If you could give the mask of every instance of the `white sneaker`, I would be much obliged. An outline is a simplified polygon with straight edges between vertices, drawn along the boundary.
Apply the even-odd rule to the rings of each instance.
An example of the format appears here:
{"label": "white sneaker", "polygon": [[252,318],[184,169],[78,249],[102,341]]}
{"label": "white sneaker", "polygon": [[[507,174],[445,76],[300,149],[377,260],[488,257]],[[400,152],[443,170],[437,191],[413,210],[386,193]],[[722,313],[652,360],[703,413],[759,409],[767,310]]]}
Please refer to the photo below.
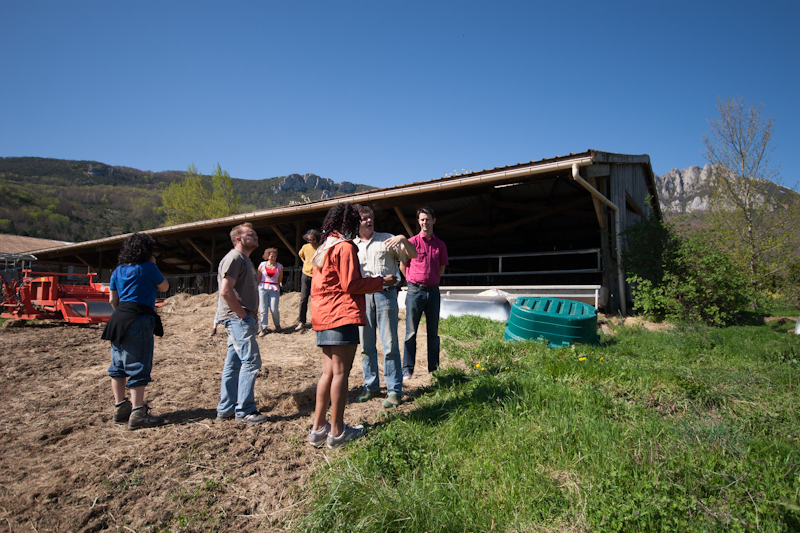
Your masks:
{"label": "white sneaker", "polygon": [[347,442],[355,439],[361,436],[363,432],[363,426],[352,427],[345,424],[342,432],[338,437],[334,437],[329,431],[327,438],[327,447],[330,449],[335,449],[343,446]]}
{"label": "white sneaker", "polygon": [[317,448],[324,446],[331,428],[330,423],[326,422],[324,426],[315,431],[313,430],[309,432],[309,444]]}
{"label": "white sneaker", "polygon": [[295,331],[300,331],[304,329],[305,328],[305,324],[301,322],[299,322],[295,328],[294,327]]}

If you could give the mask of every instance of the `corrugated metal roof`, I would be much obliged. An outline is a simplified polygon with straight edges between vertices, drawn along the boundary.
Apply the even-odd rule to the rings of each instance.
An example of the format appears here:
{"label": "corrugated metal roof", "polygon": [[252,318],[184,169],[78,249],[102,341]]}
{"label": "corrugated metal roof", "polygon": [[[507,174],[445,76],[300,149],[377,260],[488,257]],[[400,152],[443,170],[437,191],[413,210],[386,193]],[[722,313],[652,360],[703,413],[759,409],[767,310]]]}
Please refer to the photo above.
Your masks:
{"label": "corrugated metal roof", "polygon": [[[263,221],[273,218],[284,218],[299,214],[301,219],[304,212],[325,211],[334,205],[344,202],[368,202],[400,196],[423,193],[428,191],[462,185],[466,182],[500,174],[497,179],[503,179],[504,175],[520,169],[533,168],[548,164],[556,164],[561,161],[571,161],[575,159],[585,159],[591,157],[591,151],[580,153],[490,169],[425,181],[378,189],[321,200],[240,214],[216,219],[198,221],[153,229],[144,231],[153,236],[167,237],[171,234],[183,234],[206,229],[217,229],[221,227],[230,227],[246,222]],[[131,234],[129,233],[63,246],[40,249],[35,252],[43,254],[51,252],[77,251],[85,249],[92,249],[122,242]]]}
{"label": "corrugated metal roof", "polygon": [[[252,222],[257,228],[317,216],[333,206],[344,202],[357,203],[372,203],[418,195],[425,198],[428,193],[445,191],[454,188],[501,184],[545,172],[557,172],[570,169],[574,162],[583,166],[593,163],[617,163],[644,164],[650,168],[649,156],[617,154],[592,150],[587,151],[511,165],[452,175],[430,180],[383,188],[326,199],[240,214],[216,219],[198,221],[153,229],[144,231],[160,240],[178,239],[188,235],[200,235],[215,232],[246,222]],[[105,248],[122,242],[131,234],[123,234],[69,245],[44,248],[32,252],[39,254],[76,252]],[[653,183],[652,190],[656,191]]]}
{"label": "corrugated metal roof", "polygon": [[16,235],[0,234],[0,252],[8,254],[19,254],[47,247],[62,247],[66,244],[73,244],[63,241],[61,241]]}

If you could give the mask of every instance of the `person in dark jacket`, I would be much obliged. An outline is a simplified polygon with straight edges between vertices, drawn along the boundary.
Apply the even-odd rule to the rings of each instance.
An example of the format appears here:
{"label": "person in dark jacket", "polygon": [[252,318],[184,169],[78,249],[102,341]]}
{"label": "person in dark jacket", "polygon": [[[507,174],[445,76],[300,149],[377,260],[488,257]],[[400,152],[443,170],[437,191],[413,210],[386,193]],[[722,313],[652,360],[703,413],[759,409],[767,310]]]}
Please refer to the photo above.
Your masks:
{"label": "person in dark jacket", "polygon": [[[108,370],[115,400],[114,424],[127,424],[130,430],[159,426],[166,422],[163,418],[151,415],[144,399],[146,385],[151,381],[154,346],[154,334],[163,336],[163,327],[155,309],[156,293],[167,291],[170,285],[156,266],[153,254],[154,240],[148,234],[135,233],[126,240],[118,257],[118,266],[112,274],[110,282],[110,302],[114,310],[101,338],[111,341],[111,364]],[[126,387],[130,392],[130,400],[126,395]]]}

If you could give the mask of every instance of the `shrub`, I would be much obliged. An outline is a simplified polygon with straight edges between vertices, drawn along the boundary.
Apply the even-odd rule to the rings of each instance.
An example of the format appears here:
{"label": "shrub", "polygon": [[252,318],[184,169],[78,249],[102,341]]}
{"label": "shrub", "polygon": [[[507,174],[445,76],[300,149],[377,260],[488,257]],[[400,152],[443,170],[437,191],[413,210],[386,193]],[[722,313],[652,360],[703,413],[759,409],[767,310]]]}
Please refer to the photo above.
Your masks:
{"label": "shrub", "polygon": [[626,253],[626,268],[631,274],[626,280],[631,284],[635,307],[646,316],[676,320],[698,321],[711,325],[723,325],[732,321],[736,313],[742,310],[748,302],[748,287],[743,273],[736,267],[728,254],[713,247],[707,239],[698,233],[683,235],[677,234],[672,226],[656,220],[647,220],[636,225],[624,234],[628,245]]}

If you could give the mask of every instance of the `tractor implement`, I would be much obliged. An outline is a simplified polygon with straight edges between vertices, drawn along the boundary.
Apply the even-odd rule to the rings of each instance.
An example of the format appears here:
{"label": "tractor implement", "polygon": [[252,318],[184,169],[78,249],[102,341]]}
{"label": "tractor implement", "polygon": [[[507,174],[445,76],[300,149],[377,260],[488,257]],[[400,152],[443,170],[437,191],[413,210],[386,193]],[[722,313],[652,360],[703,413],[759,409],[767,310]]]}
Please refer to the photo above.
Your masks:
{"label": "tractor implement", "polygon": [[[14,278],[10,283],[2,279],[2,300],[0,317],[8,319],[62,319],[68,323],[88,324],[107,322],[113,311],[109,301],[110,292],[107,286],[101,283],[94,283],[94,273],[84,274],[64,274],[37,272],[25,269],[21,282]],[[67,284],[58,282],[62,277],[87,278],[88,284]]]}

